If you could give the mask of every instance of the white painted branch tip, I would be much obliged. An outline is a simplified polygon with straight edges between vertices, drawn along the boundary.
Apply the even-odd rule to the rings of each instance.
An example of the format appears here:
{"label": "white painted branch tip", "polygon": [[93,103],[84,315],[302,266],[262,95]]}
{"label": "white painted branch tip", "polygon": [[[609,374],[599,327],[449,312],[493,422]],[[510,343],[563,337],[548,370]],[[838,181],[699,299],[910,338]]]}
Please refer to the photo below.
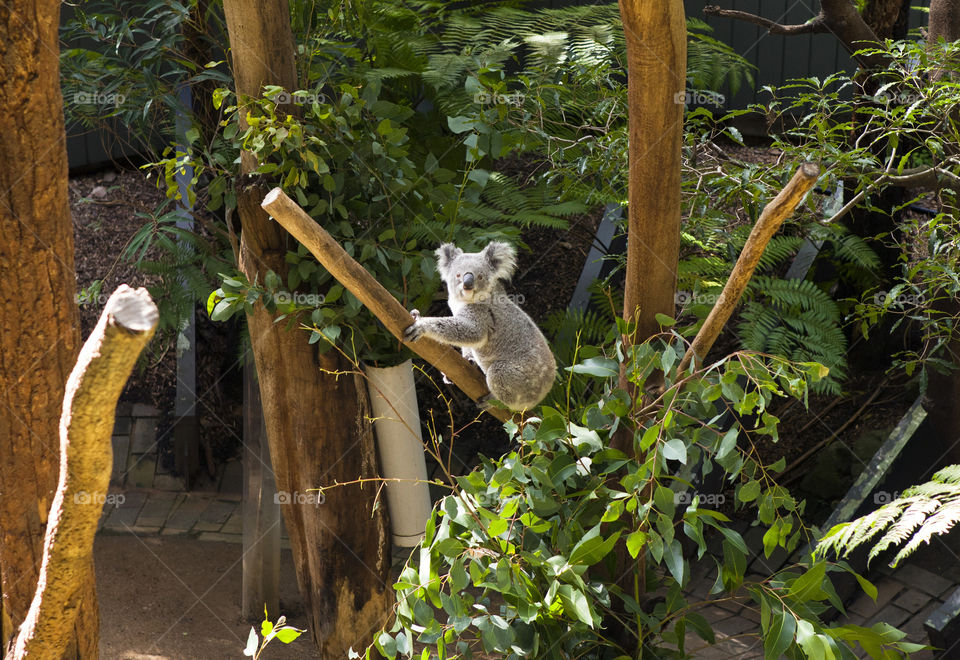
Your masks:
{"label": "white painted branch tip", "polygon": [[804,162],[801,166],[804,175],[809,178],[813,178],[818,177],[820,172],[820,168],[818,164],[810,162]]}
{"label": "white painted branch tip", "polygon": [[112,323],[129,331],[138,333],[147,332],[156,327],[159,315],[158,310],[146,289],[142,287],[134,289],[125,284],[121,284],[112,294],[105,305],[104,313],[112,319]]}
{"label": "white painted branch tip", "polygon": [[261,204],[261,208],[267,208],[269,205],[273,204],[282,192],[281,187],[276,187],[268,192],[264,198]]}

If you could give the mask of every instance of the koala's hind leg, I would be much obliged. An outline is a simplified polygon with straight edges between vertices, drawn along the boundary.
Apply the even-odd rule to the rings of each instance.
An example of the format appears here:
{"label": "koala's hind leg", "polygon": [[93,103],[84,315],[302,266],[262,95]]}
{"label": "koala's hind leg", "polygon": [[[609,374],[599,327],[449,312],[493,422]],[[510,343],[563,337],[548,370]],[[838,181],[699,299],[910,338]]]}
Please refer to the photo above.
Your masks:
{"label": "koala's hind leg", "polygon": [[488,365],[486,372],[486,381],[492,397],[500,401],[512,410],[519,411],[536,404],[536,401],[531,401],[531,394],[526,376],[514,365],[506,361],[497,361]]}

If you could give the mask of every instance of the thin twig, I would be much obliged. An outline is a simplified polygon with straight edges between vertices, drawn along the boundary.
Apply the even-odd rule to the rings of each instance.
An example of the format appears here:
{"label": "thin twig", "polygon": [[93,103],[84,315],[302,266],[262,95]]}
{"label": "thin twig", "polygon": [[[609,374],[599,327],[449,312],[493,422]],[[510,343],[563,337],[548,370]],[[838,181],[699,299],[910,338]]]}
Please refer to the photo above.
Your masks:
{"label": "thin twig", "polygon": [[816,444],[805,452],[784,469],[780,476],[783,484],[787,485],[799,478],[799,474],[789,478],[785,476],[795,469],[813,455],[825,447],[853,424],[864,411],[874,400],[886,385],[888,381],[886,377],[878,386],[870,396],[853,414],[844,424],[830,435]]}
{"label": "thin twig", "polygon": [[829,31],[821,14],[805,23],[784,25],[767,18],[747,12],[737,10],[723,9],[715,5],[709,5],[704,7],[703,11],[704,15],[737,19],[757,25],[766,29],[770,34],[785,35],[792,35],[822,33]]}

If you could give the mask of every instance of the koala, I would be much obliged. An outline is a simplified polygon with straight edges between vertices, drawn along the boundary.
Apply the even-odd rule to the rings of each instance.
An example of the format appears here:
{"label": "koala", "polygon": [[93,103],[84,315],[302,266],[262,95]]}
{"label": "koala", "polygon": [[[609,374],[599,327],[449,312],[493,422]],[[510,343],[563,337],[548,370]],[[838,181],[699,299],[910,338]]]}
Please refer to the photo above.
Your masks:
{"label": "koala", "polygon": [[546,339],[535,323],[505,292],[504,282],[510,279],[516,267],[516,250],[508,243],[493,241],[478,253],[466,253],[451,243],[442,244],[436,251],[438,271],[447,285],[451,317],[422,317],[417,310],[410,310],[415,322],[404,331],[404,340],[413,341],[425,336],[443,343],[460,347],[465,358],[476,363],[485,375],[487,385],[493,397],[515,411],[527,410],[538,404],[552,388],[556,375],[556,362]]}

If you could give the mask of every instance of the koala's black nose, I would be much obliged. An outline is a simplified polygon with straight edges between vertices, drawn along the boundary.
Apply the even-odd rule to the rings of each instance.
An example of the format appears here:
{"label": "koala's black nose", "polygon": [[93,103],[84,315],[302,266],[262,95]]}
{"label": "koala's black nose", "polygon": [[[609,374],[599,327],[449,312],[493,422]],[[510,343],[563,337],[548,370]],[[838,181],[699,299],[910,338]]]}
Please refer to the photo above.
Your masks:
{"label": "koala's black nose", "polygon": [[464,290],[469,291],[474,289],[475,282],[475,278],[474,273],[468,272],[463,275],[463,286]]}

